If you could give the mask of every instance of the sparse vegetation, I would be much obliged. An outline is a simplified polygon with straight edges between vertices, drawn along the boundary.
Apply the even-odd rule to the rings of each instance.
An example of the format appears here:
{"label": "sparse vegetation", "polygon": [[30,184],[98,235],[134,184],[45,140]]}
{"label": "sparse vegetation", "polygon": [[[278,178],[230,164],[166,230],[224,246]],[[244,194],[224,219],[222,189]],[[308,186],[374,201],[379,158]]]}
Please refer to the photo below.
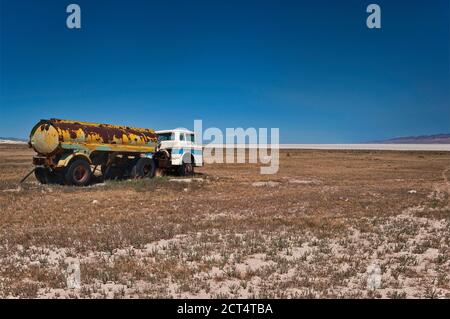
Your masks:
{"label": "sparse vegetation", "polygon": [[[17,183],[31,168],[31,152],[25,146],[1,145],[0,150],[0,298],[172,298],[189,297],[224,298],[450,298],[450,189],[449,178],[450,154],[443,152],[312,151],[297,151],[281,152],[280,172],[276,175],[260,175],[258,166],[253,164],[215,164],[199,169],[199,179],[188,183],[172,182],[170,175],[151,180],[114,181],[83,188],[39,184],[32,178],[19,187]],[[79,260],[81,272],[81,288],[67,289],[65,274],[68,260]],[[381,271],[381,285],[375,289],[367,289],[368,268],[376,264]],[[254,182],[273,182],[254,187]]]}

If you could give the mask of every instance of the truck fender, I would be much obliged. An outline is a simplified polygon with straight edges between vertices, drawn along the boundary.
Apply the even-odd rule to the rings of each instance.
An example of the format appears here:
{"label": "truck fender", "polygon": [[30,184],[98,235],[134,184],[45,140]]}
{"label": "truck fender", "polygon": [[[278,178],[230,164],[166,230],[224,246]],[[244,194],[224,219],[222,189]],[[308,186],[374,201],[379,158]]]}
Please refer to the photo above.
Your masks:
{"label": "truck fender", "polygon": [[58,162],[57,167],[64,167],[68,166],[71,161],[75,158],[79,157],[85,159],[91,166],[92,164],[92,162],[90,158],[85,153],[79,152],[75,152],[77,153],[66,154],[68,155],[63,155]]}

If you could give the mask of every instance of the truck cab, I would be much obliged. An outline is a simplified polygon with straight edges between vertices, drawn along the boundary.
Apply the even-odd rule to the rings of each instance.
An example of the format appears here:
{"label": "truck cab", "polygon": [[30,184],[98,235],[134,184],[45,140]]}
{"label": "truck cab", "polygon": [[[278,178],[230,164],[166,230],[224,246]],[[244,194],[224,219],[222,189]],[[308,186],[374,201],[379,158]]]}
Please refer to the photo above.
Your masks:
{"label": "truck cab", "polygon": [[157,152],[152,156],[158,162],[158,167],[163,169],[172,168],[176,169],[180,175],[186,176],[194,174],[194,167],[199,167],[203,165],[202,147],[195,142],[195,132],[183,129],[175,129],[173,130],[164,130],[156,131],[158,141]]}

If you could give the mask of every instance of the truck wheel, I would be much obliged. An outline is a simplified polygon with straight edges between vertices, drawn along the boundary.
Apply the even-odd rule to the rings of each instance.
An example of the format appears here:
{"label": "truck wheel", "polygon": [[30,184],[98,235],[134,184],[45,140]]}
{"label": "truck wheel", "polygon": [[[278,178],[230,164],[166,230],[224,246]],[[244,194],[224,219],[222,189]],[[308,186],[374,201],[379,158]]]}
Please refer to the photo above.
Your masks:
{"label": "truck wheel", "polygon": [[194,174],[194,161],[192,157],[191,158],[189,162],[189,159],[185,161],[183,158],[183,162],[181,166],[179,166],[178,170],[178,174],[181,176],[193,176]]}
{"label": "truck wheel", "polygon": [[67,170],[65,175],[65,179],[66,183],[70,185],[81,186],[85,186],[89,184],[91,180],[92,174],[91,168],[88,162],[82,159],[79,159],[72,162],[69,166]]}
{"label": "truck wheel", "polygon": [[153,159],[147,158],[140,158],[137,162],[133,167],[131,171],[131,176],[134,178],[142,178],[146,177],[149,178],[153,178],[155,174],[155,163]]}

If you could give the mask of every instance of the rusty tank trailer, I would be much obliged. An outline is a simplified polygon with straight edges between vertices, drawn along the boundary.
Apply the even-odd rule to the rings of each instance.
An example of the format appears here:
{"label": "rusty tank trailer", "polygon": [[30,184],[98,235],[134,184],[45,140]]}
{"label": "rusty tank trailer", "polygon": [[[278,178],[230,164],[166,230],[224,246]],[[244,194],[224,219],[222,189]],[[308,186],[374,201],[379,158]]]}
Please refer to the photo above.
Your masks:
{"label": "rusty tank trailer", "polygon": [[[128,175],[136,177],[153,176],[156,166],[150,155],[156,151],[157,141],[157,136],[154,130],[141,128],[56,119],[42,120],[35,125],[30,133],[29,146],[35,150],[37,155],[33,157],[34,171],[36,178],[42,183],[62,183],[81,186],[89,184],[96,169],[99,165],[105,178],[118,178]],[[91,166],[95,167],[93,172]]]}

